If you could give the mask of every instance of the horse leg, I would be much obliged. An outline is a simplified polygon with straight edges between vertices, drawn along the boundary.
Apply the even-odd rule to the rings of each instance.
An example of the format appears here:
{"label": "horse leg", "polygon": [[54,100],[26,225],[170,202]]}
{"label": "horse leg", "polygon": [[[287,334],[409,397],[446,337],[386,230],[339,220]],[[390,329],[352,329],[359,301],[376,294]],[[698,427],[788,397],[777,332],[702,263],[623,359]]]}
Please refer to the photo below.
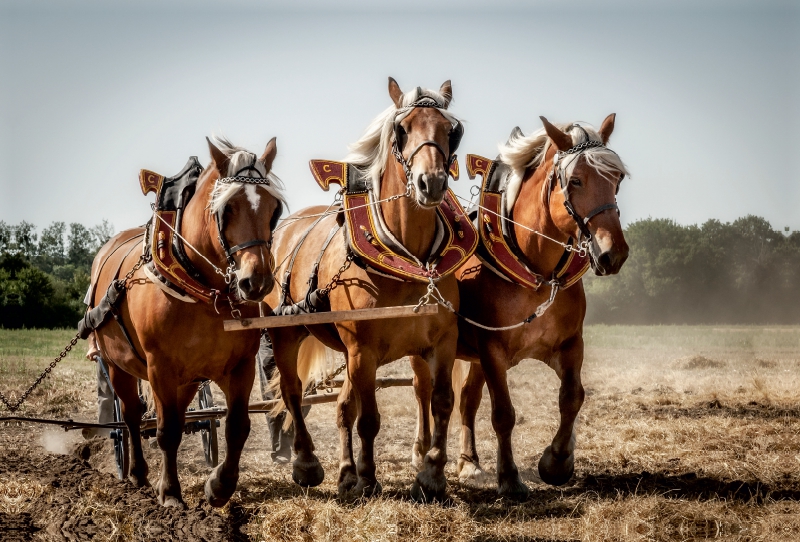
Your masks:
{"label": "horse leg", "polygon": [[353,451],[353,429],[358,413],[358,400],[349,378],[346,376],[337,400],[337,425],[339,429],[340,441],[340,457],[338,487],[339,496],[343,498],[357,485],[358,479]]}
{"label": "horse leg", "polygon": [[[177,467],[177,454],[184,430],[185,418],[185,412],[195,395],[198,385],[183,386],[179,388],[175,379],[167,376],[160,376],[151,368],[149,372],[149,379],[154,394],[157,416],[157,441],[162,452],[162,471],[156,490],[159,502],[162,506],[183,508],[185,506],[182,499]],[[152,368],[153,363],[149,358],[148,363]]]}
{"label": "horse leg", "polygon": [[430,369],[426,361],[418,356],[410,356],[411,366],[414,372],[413,385],[417,402],[417,416],[416,437],[412,449],[411,464],[419,471],[423,468],[424,458],[431,446],[430,410],[432,393],[432,385]]}
{"label": "horse leg", "polygon": [[493,358],[489,358],[487,363],[481,363],[489,390],[492,403],[492,422],[498,441],[497,464],[498,494],[513,500],[524,500],[528,497],[529,489],[522,481],[513,458],[511,436],[515,423],[515,411],[511,401],[507,381],[507,368],[504,362],[499,362]]}
{"label": "horse leg", "polygon": [[296,328],[288,327],[269,330],[276,364],[281,376],[281,392],[284,403],[292,417],[294,430],[294,449],[297,456],[293,464],[293,471],[292,476],[295,483],[304,487],[314,487],[322,483],[324,479],[324,469],[314,453],[314,447],[312,439],[308,431],[302,411],[303,388],[297,372],[297,360],[299,348],[302,341],[309,333],[302,327]]}
{"label": "horse leg", "polygon": [[108,367],[109,375],[114,391],[120,400],[122,417],[129,431],[130,441],[132,451],[131,464],[129,474],[130,481],[137,487],[143,487],[149,485],[148,477],[149,469],[143,453],[140,429],[143,410],[138,391],[137,378],[109,363]]}
{"label": "horse leg", "polygon": [[584,390],[581,380],[581,370],[583,358],[583,338],[578,337],[565,345],[560,352],[559,361],[555,366],[561,382],[559,394],[559,408],[561,418],[559,428],[550,446],[546,448],[538,464],[539,475],[545,483],[557,486],[567,483],[574,474],[574,452],[575,446],[574,423],[581,408],[584,400]]}
{"label": "horse leg", "polygon": [[382,487],[376,478],[376,467],[374,457],[374,441],[380,429],[380,415],[378,411],[375,392],[376,376],[377,365],[376,356],[362,350],[348,352],[348,369],[349,377],[358,397],[358,418],[355,425],[361,441],[361,448],[357,465],[358,481],[350,493],[355,497],[379,495],[382,491]]}
{"label": "horse leg", "polygon": [[454,395],[452,387],[452,373],[456,350],[457,336],[457,331],[453,331],[452,338],[444,337],[428,359],[428,363],[432,377],[432,393],[430,403],[434,421],[431,446],[424,458],[423,467],[417,476],[411,490],[411,498],[418,502],[429,502],[433,500],[443,500],[446,496],[446,488],[447,484],[444,469],[447,462],[447,447],[448,427],[454,404]]}
{"label": "horse leg", "polygon": [[461,436],[461,451],[456,470],[460,482],[479,481],[485,476],[485,471],[480,467],[475,438],[475,423],[476,415],[482,399],[483,386],[485,382],[485,378],[480,363],[470,363],[468,376],[462,388],[460,407],[462,429]]}
{"label": "horse leg", "polygon": [[225,434],[227,449],[223,463],[214,468],[206,482],[204,490],[208,502],[215,507],[221,507],[229,501],[236,487],[239,476],[239,464],[243,448],[250,432],[251,424],[248,412],[249,398],[255,376],[255,368],[252,358],[240,362],[221,383],[221,387],[226,397],[227,408]]}

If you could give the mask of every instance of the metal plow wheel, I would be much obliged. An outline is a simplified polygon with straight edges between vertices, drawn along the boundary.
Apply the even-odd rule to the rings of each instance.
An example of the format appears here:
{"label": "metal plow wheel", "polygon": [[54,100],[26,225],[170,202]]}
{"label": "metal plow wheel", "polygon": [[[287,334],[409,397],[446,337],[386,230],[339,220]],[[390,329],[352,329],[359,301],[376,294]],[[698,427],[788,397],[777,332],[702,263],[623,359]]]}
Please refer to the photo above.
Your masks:
{"label": "metal plow wheel", "polygon": [[[203,446],[205,461],[208,466],[213,468],[217,466],[219,457],[217,429],[220,424],[219,419],[207,419],[202,421],[196,422],[199,426]],[[214,403],[209,384],[204,386],[198,393],[198,405],[200,410],[208,409],[214,407]]]}

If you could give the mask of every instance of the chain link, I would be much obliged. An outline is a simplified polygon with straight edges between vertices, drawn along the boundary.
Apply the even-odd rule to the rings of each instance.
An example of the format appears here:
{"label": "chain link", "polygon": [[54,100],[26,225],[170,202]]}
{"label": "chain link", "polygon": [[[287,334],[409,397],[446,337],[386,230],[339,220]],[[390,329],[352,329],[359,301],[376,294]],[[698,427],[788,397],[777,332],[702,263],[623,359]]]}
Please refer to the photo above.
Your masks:
{"label": "chain link", "polygon": [[345,260],[345,261],[336,273],[332,278],[330,282],[322,289],[318,290],[319,295],[326,296],[334,289],[340,284],[340,278],[343,273],[349,268],[353,260],[353,254],[349,252]]}
{"label": "chain link", "polygon": [[0,400],[6,407],[12,413],[17,411],[37,386],[46,378],[59,362],[63,360],[77,343],[80,338],[77,333],[60,353],[39,376],[20,397],[19,399],[12,403],[0,391]]}
{"label": "chain link", "polygon": [[305,391],[303,396],[306,397],[318,390],[325,390],[332,393],[333,387],[333,379],[340,374],[347,366],[346,362],[343,362],[334,372],[327,376],[319,383],[314,386],[311,386]]}
{"label": "chain link", "polygon": [[[5,405],[10,412],[16,412],[27,399],[34,389],[40,385],[43,380],[47,377],[60,361],[64,359],[80,339],[80,335],[76,334],[65,347],[58,356],[53,359],[48,366],[19,398],[14,402],[9,401],[0,391],[0,402]],[[129,281],[131,281],[134,274],[146,263],[146,259],[143,254],[137,262],[125,276],[121,282],[122,288],[126,288]]]}

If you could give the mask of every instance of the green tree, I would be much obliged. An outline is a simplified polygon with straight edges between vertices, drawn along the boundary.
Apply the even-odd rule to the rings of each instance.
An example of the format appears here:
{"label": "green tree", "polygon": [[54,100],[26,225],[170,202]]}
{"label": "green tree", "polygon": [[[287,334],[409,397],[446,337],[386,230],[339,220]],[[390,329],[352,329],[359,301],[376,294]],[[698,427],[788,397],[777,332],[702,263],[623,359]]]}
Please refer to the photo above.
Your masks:
{"label": "green tree", "polygon": [[54,266],[64,265],[66,261],[66,251],[65,246],[66,224],[63,222],[53,222],[51,225],[43,229],[40,237],[37,254],[35,261],[37,267],[51,274]]}
{"label": "green tree", "polygon": [[67,262],[77,267],[84,267],[91,266],[92,259],[94,254],[94,238],[90,230],[81,224],[77,223],[71,223],[68,238]]}

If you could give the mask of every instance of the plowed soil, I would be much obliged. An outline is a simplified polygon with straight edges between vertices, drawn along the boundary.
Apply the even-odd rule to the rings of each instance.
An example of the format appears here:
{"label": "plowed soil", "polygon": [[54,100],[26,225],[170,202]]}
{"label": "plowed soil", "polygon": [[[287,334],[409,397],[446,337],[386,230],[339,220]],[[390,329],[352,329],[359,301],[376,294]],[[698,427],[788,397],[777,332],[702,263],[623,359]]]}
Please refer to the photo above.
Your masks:
{"label": "plowed soil", "polygon": [[[307,420],[327,477],[320,487],[304,491],[291,482],[291,468],[271,463],[263,415],[252,415],[253,430],[244,451],[240,484],[230,504],[221,509],[211,509],[202,496],[207,472],[198,435],[186,435],[180,449],[180,476],[187,508],[179,510],[160,507],[151,488],[138,489],[117,479],[111,440],[100,437],[85,441],[80,433],[31,424],[0,426],[0,540],[511,540],[516,541],[597,540],[800,540],[800,328],[612,328],[597,326],[588,329],[584,381],[587,397],[577,430],[576,475],[568,485],[556,489],[541,483],[536,470],[537,459],[556,431],[558,380],[549,368],[531,359],[508,373],[518,418],[514,436],[515,458],[532,495],[525,503],[514,503],[497,497],[494,487],[495,440],[490,423],[487,392],[478,415],[478,449],[487,480],[466,485],[459,482],[453,466],[458,455],[458,423],[451,424],[448,472],[450,500],[434,505],[414,505],[407,496],[415,474],[408,461],[415,423],[415,404],[411,389],[395,388],[378,391],[383,426],[375,445],[383,496],[352,504],[336,500],[338,440],[333,405],[316,405]],[[25,415],[92,420],[94,415],[93,365],[75,356],[58,368],[44,387],[33,395]],[[1,386],[17,390],[46,362],[43,356],[4,351],[0,343]],[[151,483],[156,484],[161,464],[160,452],[145,441]],[[384,376],[409,376],[408,363],[401,360],[381,370]],[[224,420],[220,429],[220,457],[224,452]],[[214,389],[218,404],[225,399]]]}

